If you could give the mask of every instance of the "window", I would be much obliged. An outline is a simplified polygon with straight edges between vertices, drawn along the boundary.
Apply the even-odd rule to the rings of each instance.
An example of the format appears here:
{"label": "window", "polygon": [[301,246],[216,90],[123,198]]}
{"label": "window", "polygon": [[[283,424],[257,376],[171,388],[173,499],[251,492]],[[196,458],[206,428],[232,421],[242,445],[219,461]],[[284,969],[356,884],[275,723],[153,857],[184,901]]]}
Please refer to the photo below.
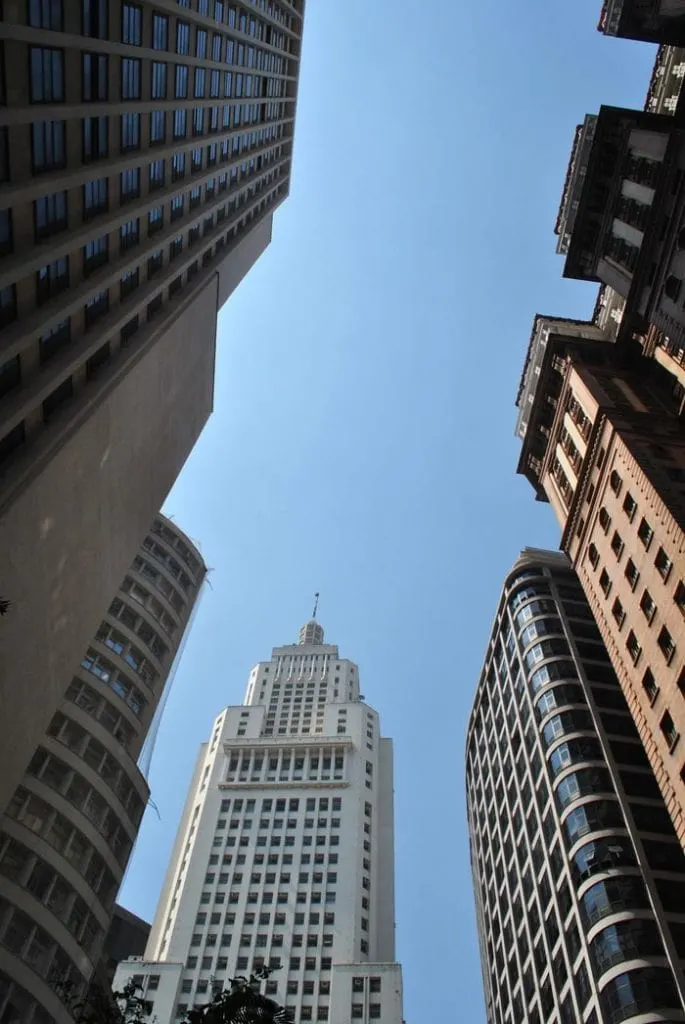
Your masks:
{"label": "window", "polygon": [[142,9],[136,5],[125,2],[122,6],[122,42],[135,45],[141,45],[142,41]]}
{"label": "window", "polygon": [[634,664],[637,664],[641,654],[641,646],[634,632],[631,630],[628,635],[626,642],[626,646]]}
{"label": "window", "polygon": [[140,59],[125,58],[121,58],[121,96],[122,100],[131,99],[140,99],[141,95],[141,63]]}
{"label": "window", "polygon": [[613,492],[618,495],[621,489],[622,485],[622,480],[617,471],[613,470],[610,476],[610,487]]}
{"label": "window", "polygon": [[120,201],[124,203],[136,198],[140,195],[140,168],[129,168],[121,172],[120,177]]}
{"label": "window", "polygon": [[625,621],[626,615],[625,611],[618,597],[614,602],[612,608],[612,615],[621,629]]}
{"label": "window", "polygon": [[185,176],[185,152],[176,152],[172,158],[171,169],[171,175],[172,181],[176,181]]}
{"label": "window", "polygon": [[190,28],[188,23],[179,20],[177,23],[176,38],[176,53],[182,55],[189,55],[190,51]]}
{"label": "window", "polygon": [[106,102],[108,98],[108,59],[106,54],[82,53],[82,94],[84,102]]}
{"label": "window", "polygon": [[627,492],[623,502],[623,509],[631,523],[637,510],[637,503],[629,492]]}
{"label": "window", "polygon": [[646,550],[648,550],[653,537],[653,530],[647,520],[643,517],[640,522],[638,529],[638,536]]}
{"label": "window", "polygon": [[659,688],[657,684],[653,673],[650,668],[647,668],[644,673],[642,679],[642,686],[649,698],[651,704],[654,704],[657,698],[659,692]]}
{"label": "window", "polygon": [[67,195],[65,190],[34,201],[35,233],[37,241],[51,236],[67,227]]}
{"label": "window", "polygon": [[62,13],[62,5],[61,0],[29,0],[29,23],[32,27],[45,29],[55,31],[61,31],[63,22]]}
{"label": "window", "polygon": [[632,559],[628,559],[625,569],[624,574],[626,578],[629,582],[632,590],[635,590],[640,575],[635,564]]}
{"label": "window", "polygon": [[120,227],[120,248],[122,252],[127,251],[138,243],[139,239],[139,217],[127,222]]}
{"label": "window", "polygon": [[47,362],[66,344],[70,341],[70,320],[68,317],[66,320],[50,329],[39,338],[39,353],[41,365]]}
{"label": "window", "polygon": [[163,187],[165,182],[165,160],[155,160],[149,166],[149,189],[152,190]]}
{"label": "window", "polygon": [[64,101],[64,54],[62,49],[30,47],[30,98],[32,103],[55,103]]}
{"label": "window", "polygon": [[88,162],[106,157],[108,153],[109,131],[109,118],[98,116],[83,119],[83,156],[84,162]]}
{"label": "window", "polygon": [[164,111],[155,110],[150,113],[150,145],[165,143],[166,133],[166,115]]}
{"label": "window", "polygon": [[660,547],[655,558],[655,566],[664,581],[665,581],[669,578],[673,563],[670,558],[662,547]]}
{"label": "window", "polygon": [[56,388],[49,394],[42,404],[43,423],[47,423],[63,404],[69,401],[73,394],[73,385],[72,378],[68,377]]}
{"label": "window", "polygon": [[166,99],[167,87],[167,64],[156,62],[152,62],[151,69],[151,95],[153,99]]}
{"label": "window", "polygon": [[612,586],[610,578],[606,570],[602,570],[599,579],[599,583],[600,587],[606,596],[608,596]]}
{"label": "window", "polygon": [[62,168],[66,165],[65,140],[65,121],[43,121],[32,123],[32,145],[33,167],[34,173]]}
{"label": "window", "polygon": [[87,329],[92,325],[109,310],[109,294],[108,290],[103,290],[90,298],[85,305],[84,309],[85,325]]}
{"label": "window", "polygon": [[651,623],[657,610],[656,605],[648,590],[645,590],[640,601],[640,607],[648,622]]}
{"label": "window", "polygon": [[173,132],[173,136],[175,140],[186,137],[187,127],[187,112],[184,110],[174,111]]}
{"label": "window", "polygon": [[663,715],[660,721],[660,729],[672,751],[675,746],[679,738],[679,733],[678,733],[674,722],[670,714],[667,710]]}
{"label": "window", "polygon": [[140,149],[140,114],[129,113],[121,115],[120,123],[121,127],[121,140],[120,144],[122,152]]}
{"label": "window", "polygon": [[185,99],[188,95],[188,84],[189,70],[187,65],[176,65],[175,76],[175,98]]}
{"label": "window", "polygon": [[657,640],[658,645],[667,663],[670,664],[676,649],[675,643],[671,635],[664,625],[660,631]]}
{"label": "window", "polygon": [[37,301],[38,305],[43,304],[69,286],[69,272],[68,257],[63,257],[44,266],[37,271],[36,277]]}
{"label": "window", "polygon": [[595,570],[599,563],[599,554],[595,545],[591,543],[588,548],[588,559]]}
{"label": "window", "polygon": [[130,270],[124,273],[120,279],[120,300],[122,301],[130,295],[139,285],[139,268],[135,268],[135,270]]}
{"label": "window", "polygon": [[109,37],[108,16],[108,4],[107,0],[83,0],[82,13],[82,19],[83,35],[88,37],[106,39]]}
{"label": "window", "polygon": [[611,542],[611,548],[615,555],[620,560],[624,548],[624,544],[621,537],[617,531],[614,531]]}
{"label": "window", "polygon": [[152,26],[152,48],[158,50],[168,50],[168,29],[169,21],[167,16],[154,12]]}
{"label": "window", "polygon": [[108,261],[108,236],[105,235],[97,239],[89,241],[83,248],[83,271],[86,276],[99,267]]}
{"label": "window", "polygon": [[606,534],[610,526],[611,518],[605,507],[601,507],[599,514],[599,522],[600,526],[605,534]]}

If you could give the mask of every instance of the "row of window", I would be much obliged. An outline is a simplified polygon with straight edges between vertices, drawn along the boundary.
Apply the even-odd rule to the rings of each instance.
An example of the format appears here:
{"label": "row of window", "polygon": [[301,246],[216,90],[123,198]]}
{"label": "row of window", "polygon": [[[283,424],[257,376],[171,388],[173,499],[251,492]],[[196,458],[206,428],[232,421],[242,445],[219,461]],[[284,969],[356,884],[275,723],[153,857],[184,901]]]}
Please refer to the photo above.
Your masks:
{"label": "row of window", "polygon": [[[234,912],[227,912],[224,916],[219,911],[208,914],[204,911],[197,914],[195,922],[197,926],[212,925],[220,925],[227,926],[235,924],[236,916]],[[262,912],[258,914],[247,912],[243,916],[241,930],[256,923],[263,927],[271,924],[272,915],[268,912]],[[302,926],[306,924],[317,927],[321,922],[322,915],[318,912],[310,912],[307,921],[304,913],[298,912],[294,914],[293,921],[296,926]],[[273,916],[274,926],[284,925],[288,922],[286,912],[276,912]],[[323,915],[323,925],[331,925],[335,924],[335,913],[327,910]]]}
{"label": "row of window", "polygon": [[64,816],[44,800],[23,787],[18,787],[6,811],[9,817],[18,822],[45,841],[78,872],[95,894],[106,911],[110,910],[118,890],[118,882],[90,841]]}
{"label": "row of window", "polygon": [[96,738],[75,721],[59,711],[54,715],[46,733],[67,747],[101,778],[116,797],[135,827],[140,823],[145,805],[124,769]]}
{"label": "row of window", "polygon": [[89,910],[85,902],[68,882],[52,867],[21,843],[0,832],[0,874],[25,890],[48,909],[53,916],[63,924],[86,954],[92,959],[99,950],[100,941],[104,933],[96,918]]}
{"label": "row of window", "polygon": [[118,862],[123,866],[127,863],[132,845],[130,836],[104,797],[86,781],[83,777],[54,755],[40,747],[27,767],[27,774],[33,776],[62,795],[88,819],[103,837]]}

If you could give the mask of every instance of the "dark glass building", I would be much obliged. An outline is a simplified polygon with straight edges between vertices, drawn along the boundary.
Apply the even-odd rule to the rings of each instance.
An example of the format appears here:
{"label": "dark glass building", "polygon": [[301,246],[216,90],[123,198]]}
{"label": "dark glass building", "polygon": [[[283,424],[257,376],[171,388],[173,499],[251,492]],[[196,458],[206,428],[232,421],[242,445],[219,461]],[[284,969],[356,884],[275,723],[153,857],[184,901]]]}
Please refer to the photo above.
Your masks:
{"label": "dark glass building", "polygon": [[681,959],[685,954],[685,859],[584,594],[564,555],[526,548],[506,578],[467,732],[466,779],[470,842],[488,1022],[584,1024],[685,1020],[685,982]]}

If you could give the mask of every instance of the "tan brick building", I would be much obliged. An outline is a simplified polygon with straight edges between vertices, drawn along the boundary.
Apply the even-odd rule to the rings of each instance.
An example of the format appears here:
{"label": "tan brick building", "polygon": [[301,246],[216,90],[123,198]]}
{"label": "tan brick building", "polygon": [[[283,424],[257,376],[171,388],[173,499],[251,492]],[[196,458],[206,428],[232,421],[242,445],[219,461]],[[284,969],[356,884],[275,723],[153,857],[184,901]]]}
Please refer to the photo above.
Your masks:
{"label": "tan brick building", "polygon": [[539,498],[550,501],[563,530],[561,545],[573,564],[590,604],[681,841],[685,844],[685,501],[685,431],[669,396],[647,372],[650,364],[601,339],[589,324],[583,337],[582,322],[555,321],[537,317],[518,401],[520,413],[518,433],[524,443],[518,469],[530,479]]}
{"label": "tan brick building", "polygon": [[0,631],[0,809],[6,803],[60,700],[80,655],[200,433],[212,407],[217,311],[270,242],[273,213],[289,191],[304,0],[252,0],[238,4],[219,0],[29,0],[7,0],[0,32],[0,594],[13,602]]}

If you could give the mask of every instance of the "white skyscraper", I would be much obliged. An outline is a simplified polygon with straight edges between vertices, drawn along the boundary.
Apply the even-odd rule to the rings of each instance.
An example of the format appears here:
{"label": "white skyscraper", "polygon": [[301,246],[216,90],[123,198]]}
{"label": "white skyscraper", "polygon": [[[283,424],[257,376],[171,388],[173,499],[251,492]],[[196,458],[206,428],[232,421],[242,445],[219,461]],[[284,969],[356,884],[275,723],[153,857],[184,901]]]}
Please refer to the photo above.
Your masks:
{"label": "white skyscraper", "polygon": [[314,619],[300,629],[299,643],[275,648],[270,661],[257,663],[249,676],[244,705],[225,708],[216,718],[210,740],[201,748],[144,959],[125,961],[116,974],[115,989],[136,978],[159,1024],[170,1024],[192,1006],[208,1002],[214,987],[261,964],[280,967],[266,984],[266,993],[293,1010],[296,1021],[328,1021],[332,1024],[377,1020],[385,1024],[402,1024],[402,970],[395,960],[392,742],[380,737],[378,714],[363,701],[356,664],[340,657],[337,646],[324,643],[323,629]]}

